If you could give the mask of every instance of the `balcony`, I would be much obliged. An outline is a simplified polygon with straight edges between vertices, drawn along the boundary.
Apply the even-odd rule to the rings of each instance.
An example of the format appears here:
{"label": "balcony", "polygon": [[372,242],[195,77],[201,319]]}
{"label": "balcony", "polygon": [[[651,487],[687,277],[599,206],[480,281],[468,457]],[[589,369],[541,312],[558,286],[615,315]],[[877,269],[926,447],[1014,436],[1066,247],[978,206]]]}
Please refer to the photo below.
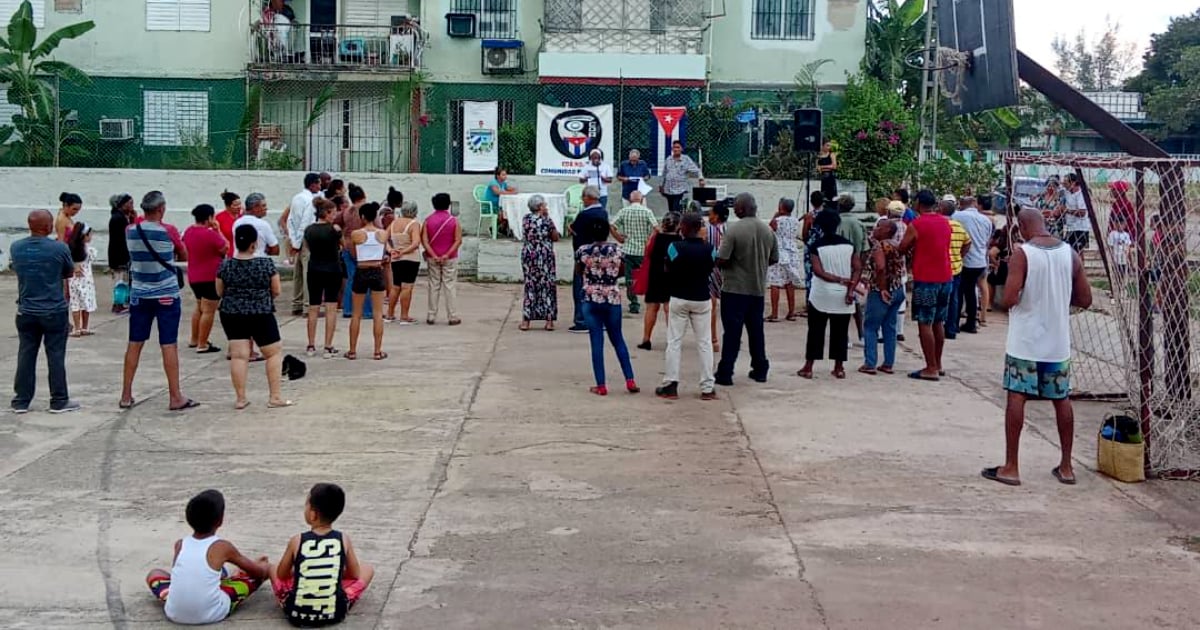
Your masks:
{"label": "balcony", "polygon": [[250,70],[271,73],[346,72],[392,74],[410,72],[421,68],[422,56],[428,37],[415,21],[407,20],[391,26],[327,25],[297,23],[291,24],[256,24],[252,29]]}

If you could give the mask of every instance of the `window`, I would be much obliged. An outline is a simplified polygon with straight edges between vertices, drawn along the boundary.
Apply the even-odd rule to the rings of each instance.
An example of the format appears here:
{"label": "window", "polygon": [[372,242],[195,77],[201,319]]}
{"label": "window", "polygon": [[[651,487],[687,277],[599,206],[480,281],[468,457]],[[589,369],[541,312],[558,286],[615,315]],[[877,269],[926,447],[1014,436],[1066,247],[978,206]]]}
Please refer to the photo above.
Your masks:
{"label": "window", "polygon": [[407,15],[411,13],[408,0],[343,0],[343,23],[352,26],[390,25],[392,16]]}
{"label": "window", "polygon": [[143,129],[143,145],[148,146],[181,146],[195,144],[203,146],[208,144],[209,97],[207,92],[187,91],[144,91]]}
{"label": "window", "polygon": [[751,35],[752,39],[785,40],[810,40],[814,38],[814,17],[813,0],[754,0],[753,5]]}
{"label": "window", "polygon": [[146,31],[210,31],[211,0],[146,0]]}
{"label": "window", "polygon": [[703,26],[704,21],[703,14],[699,4],[690,0],[651,0],[650,9],[650,31],[658,33],[665,32],[668,27],[698,28]]}
{"label": "window", "polygon": [[467,13],[476,15],[477,20],[477,37],[485,39],[512,39],[516,37],[517,24],[516,19],[516,12],[517,0],[451,0],[451,13]]}
{"label": "window", "polygon": [[[0,26],[6,26],[21,4],[21,0],[0,0]],[[43,28],[45,25],[45,8],[46,0],[32,0],[33,18],[34,23],[37,28]]]}
{"label": "window", "polygon": [[582,8],[583,0],[546,0],[545,15],[545,22],[546,30],[550,32],[579,32],[582,28]]}
{"label": "window", "polygon": [[54,11],[62,13],[82,13],[82,8],[83,0],[54,0]]}
{"label": "window", "polygon": [[[0,126],[8,125],[13,127],[13,118],[15,115],[22,114],[23,110],[20,106],[9,103],[7,99],[7,90],[0,89]],[[15,130],[8,141],[10,143],[20,139],[20,133]]]}

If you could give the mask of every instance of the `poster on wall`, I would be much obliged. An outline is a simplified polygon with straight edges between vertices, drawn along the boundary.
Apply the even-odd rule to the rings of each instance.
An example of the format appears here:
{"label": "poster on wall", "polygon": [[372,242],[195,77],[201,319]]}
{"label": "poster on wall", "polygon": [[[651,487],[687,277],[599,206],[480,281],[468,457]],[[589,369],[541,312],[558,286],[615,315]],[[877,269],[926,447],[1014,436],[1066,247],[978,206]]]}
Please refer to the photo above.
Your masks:
{"label": "poster on wall", "polygon": [[653,117],[651,135],[651,167],[654,174],[661,175],[661,170],[667,156],[671,155],[671,149],[673,142],[678,141],[684,143],[685,151],[687,147],[685,135],[686,129],[686,107],[663,107],[651,106]]}
{"label": "poster on wall", "polygon": [[462,115],[463,124],[462,161],[464,172],[491,172],[498,166],[498,101],[480,102],[464,101]]}
{"label": "poster on wall", "polygon": [[613,146],[615,131],[613,124],[613,105],[579,108],[562,108],[539,104],[537,122],[536,175],[575,177],[587,162],[587,157],[592,149],[601,149],[605,162],[613,163]]}

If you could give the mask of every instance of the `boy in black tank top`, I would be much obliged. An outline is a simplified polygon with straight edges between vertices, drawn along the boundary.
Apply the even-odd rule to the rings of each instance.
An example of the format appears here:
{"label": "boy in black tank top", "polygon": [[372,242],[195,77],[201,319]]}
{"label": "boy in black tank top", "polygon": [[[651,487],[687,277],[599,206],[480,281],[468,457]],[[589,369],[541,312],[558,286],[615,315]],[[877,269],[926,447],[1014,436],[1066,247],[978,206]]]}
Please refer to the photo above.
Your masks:
{"label": "boy in black tank top", "polygon": [[359,563],[348,536],[332,528],[332,524],[342,513],[345,503],[344,491],[335,484],[319,483],[311,488],[305,507],[305,519],[312,529],[292,538],[271,577],[273,590],[287,620],[296,627],[319,627],[340,623],[371,582],[374,572],[371,566]]}

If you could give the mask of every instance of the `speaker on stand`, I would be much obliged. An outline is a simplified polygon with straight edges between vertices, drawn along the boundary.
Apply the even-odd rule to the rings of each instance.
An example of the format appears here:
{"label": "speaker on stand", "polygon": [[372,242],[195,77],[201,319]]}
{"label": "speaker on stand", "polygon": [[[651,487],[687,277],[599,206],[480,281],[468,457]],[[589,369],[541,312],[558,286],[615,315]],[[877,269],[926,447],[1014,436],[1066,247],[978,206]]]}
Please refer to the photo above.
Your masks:
{"label": "speaker on stand", "polygon": [[813,164],[813,157],[822,147],[823,129],[822,110],[818,108],[803,108],[793,111],[793,152],[798,153],[804,153],[806,157],[806,166],[805,190],[803,203],[807,215],[809,200],[811,196],[811,180]]}

